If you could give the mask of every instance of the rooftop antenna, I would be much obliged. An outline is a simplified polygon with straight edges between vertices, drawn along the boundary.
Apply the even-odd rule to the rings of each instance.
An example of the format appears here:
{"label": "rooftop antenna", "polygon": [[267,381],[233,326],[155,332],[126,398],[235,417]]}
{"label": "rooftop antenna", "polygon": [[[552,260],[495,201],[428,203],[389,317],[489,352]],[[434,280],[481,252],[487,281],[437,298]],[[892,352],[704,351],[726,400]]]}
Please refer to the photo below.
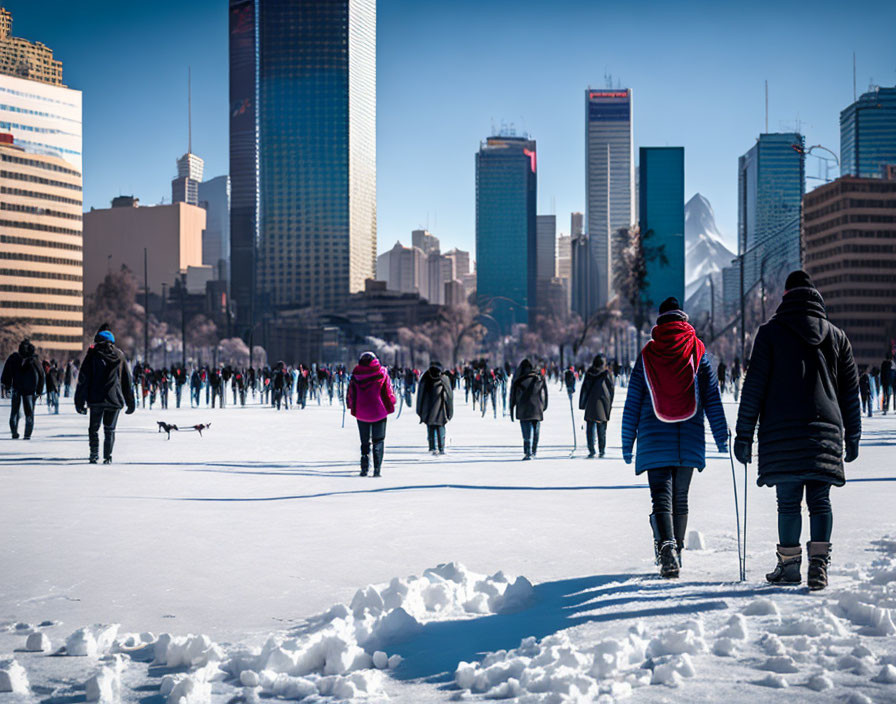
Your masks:
{"label": "rooftop antenna", "polygon": [[768,133],[768,82],[766,78],[765,83],[765,133]]}
{"label": "rooftop antenna", "polygon": [[191,66],[188,66],[188,153],[192,153],[192,122],[191,99]]}
{"label": "rooftop antenna", "polygon": [[853,83],[854,103],[857,99],[857,91],[856,70],[856,54],[853,50]]}

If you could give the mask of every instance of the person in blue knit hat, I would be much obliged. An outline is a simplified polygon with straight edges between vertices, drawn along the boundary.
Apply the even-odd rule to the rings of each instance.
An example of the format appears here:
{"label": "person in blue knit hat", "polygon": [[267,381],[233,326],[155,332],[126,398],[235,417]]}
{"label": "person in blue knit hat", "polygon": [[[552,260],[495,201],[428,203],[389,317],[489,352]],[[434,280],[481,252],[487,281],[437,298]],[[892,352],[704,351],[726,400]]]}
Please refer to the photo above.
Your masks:
{"label": "person in blue knit hat", "polygon": [[87,414],[89,408],[89,430],[90,464],[97,464],[99,454],[99,426],[104,426],[104,464],[111,464],[117,420],[122,408],[126,407],[126,414],[132,414],[135,410],[135,401],[131,376],[124,354],[114,345],[115,337],[107,324],[103,324],[95,335],[94,344],[88,349],[80,370],[75,396],[75,406],[78,413]]}

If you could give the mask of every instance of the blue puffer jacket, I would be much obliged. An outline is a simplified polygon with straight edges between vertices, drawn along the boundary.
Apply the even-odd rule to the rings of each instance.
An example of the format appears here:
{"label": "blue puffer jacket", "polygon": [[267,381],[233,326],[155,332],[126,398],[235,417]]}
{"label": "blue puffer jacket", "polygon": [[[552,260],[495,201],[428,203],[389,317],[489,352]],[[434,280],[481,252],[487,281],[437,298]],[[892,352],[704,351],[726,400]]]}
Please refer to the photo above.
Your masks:
{"label": "blue puffer jacket", "polygon": [[638,442],[636,460],[636,475],[651,469],[666,467],[690,467],[702,470],[705,466],[705,442],[704,413],[708,419],[719,452],[727,452],[727,426],[720,395],[717,377],[709,354],[704,354],[698,368],[696,388],[698,406],[695,415],[687,421],[671,423],[661,422],[654,413],[645,381],[643,363],[640,355],[631,376],[622,418],[622,450],[625,461],[630,464],[636,437]]}

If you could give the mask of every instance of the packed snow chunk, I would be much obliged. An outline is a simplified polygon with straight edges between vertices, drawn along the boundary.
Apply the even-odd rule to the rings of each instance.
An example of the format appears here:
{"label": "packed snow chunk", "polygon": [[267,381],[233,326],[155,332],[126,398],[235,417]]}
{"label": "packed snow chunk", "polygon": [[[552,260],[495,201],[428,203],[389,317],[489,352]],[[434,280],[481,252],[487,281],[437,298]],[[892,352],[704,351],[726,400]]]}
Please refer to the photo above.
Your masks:
{"label": "packed snow chunk", "polygon": [[388,657],[386,653],[382,651],[375,651],[372,658],[373,664],[376,668],[381,670],[388,668]]}
{"label": "packed snow chunk", "polygon": [[749,616],[775,616],[779,615],[779,610],[776,604],[769,599],[757,598],[750,602],[743,610],[742,614]]}
{"label": "packed snow chunk", "polygon": [[782,642],[779,637],[773,634],[766,634],[761,638],[759,643],[765,653],[770,656],[785,655],[786,650]]}
{"label": "packed snow chunk", "polygon": [[786,656],[774,656],[767,659],[765,663],[759,667],[761,669],[783,674],[786,673],[795,673],[799,671],[794,662],[793,658]]}
{"label": "packed snow chunk", "polygon": [[223,654],[220,648],[206,635],[197,636],[190,634],[183,637],[174,637],[164,633],[157,642],[156,649],[156,663],[165,665],[172,668],[177,667],[202,667],[211,662],[216,662],[222,660]]}
{"label": "packed snow chunk", "polygon": [[844,699],[845,704],[873,704],[872,700],[867,696],[859,692],[852,692],[848,697]]}
{"label": "packed snow chunk", "polygon": [[0,692],[4,692],[25,695],[29,694],[29,686],[27,674],[25,668],[14,659],[0,660]]}
{"label": "packed snow chunk", "polygon": [[723,637],[717,639],[714,643],[712,653],[718,656],[727,657],[733,657],[736,653],[736,643],[731,637]]}
{"label": "packed snow chunk", "polygon": [[863,602],[857,593],[846,593],[840,599],[838,604],[849,620],[856,625],[865,626],[865,632],[869,635],[885,637],[896,635],[896,626],[893,622],[890,609]]}
{"label": "packed snow chunk", "polygon": [[787,688],[789,685],[786,679],[781,674],[770,674],[761,680],[755,681],[754,684],[767,687],[780,689]]}
{"label": "packed snow chunk", "polygon": [[505,590],[499,603],[496,610],[501,613],[508,613],[521,610],[529,606],[534,596],[534,588],[530,581],[524,577],[520,576],[511,584]]}
{"label": "packed snow chunk", "polygon": [[807,686],[814,691],[819,692],[833,689],[834,685],[830,678],[823,674],[814,674],[808,681]]}
{"label": "packed snow chunk", "polygon": [[51,649],[51,643],[49,638],[44,632],[34,632],[29,635],[26,641],[25,650],[32,652],[49,652]]}
{"label": "packed snow chunk", "polygon": [[733,614],[728,621],[726,627],[718,633],[718,637],[728,638],[738,640],[747,640],[748,634],[746,620],[742,614]]}
{"label": "packed snow chunk", "polygon": [[345,701],[368,698],[380,700],[388,698],[384,690],[384,679],[382,673],[376,670],[369,670],[362,672],[356,672],[346,675],[337,675],[325,677],[317,680],[316,685],[318,693],[323,696],[333,697],[340,701]]}
{"label": "packed snow chunk", "polygon": [[260,683],[259,674],[252,670],[243,670],[240,674],[239,678],[241,685],[248,687],[257,687]]}
{"label": "packed snow chunk", "polygon": [[67,638],[65,645],[66,654],[73,656],[81,656],[98,657],[108,653],[114,642],[119,630],[119,624],[97,624],[79,629]]}
{"label": "packed snow chunk", "polygon": [[376,624],[375,635],[378,643],[384,644],[397,642],[409,638],[419,631],[421,624],[403,608],[399,607],[391,611]]}
{"label": "packed snow chunk", "polygon": [[388,660],[388,666],[387,664],[388,669],[394,669],[398,667],[403,660],[402,656],[396,654],[391,655]]}
{"label": "packed snow chunk", "polygon": [[896,666],[889,664],[885,664],[877,675],[873,679],[874,682],[886,684],[896,684]]}
{"label": "packed snow chunk", "polygon": [[167,675],[163,678],[159,692],[166,697],[167,704],[208,704],[211,700],[211,684],[198,677],[182,674],[177,676]]}
{"label": "packed snow chunk", "polygon": [[88,679],[85,685],[86,699],[89,701],[99,702],[102,704],[111,704],[120,700],[121,682],[121,678],[120,669],[115,667],[102,667],[98,672]]}
{"label": "packed snow chunk", "polygon": [[679,678],[687,678],[694,677],[696,673],[690,657],[686,652],[684,654],[667,656],[656,660],[651,684],[664,684],[677,686]]}
{"label": "packed snow chunk", "polygon": [[650,641],[647,650],[648,657],[654,657],[666,655],[693,654],[704,652],[707,648],[704,640],[691,629],[685,629],[677,630],[673,629],[662,632]]}
{"label": "packed snow chunk", "polygon": [[686,550],[706,550],[706,545],[703,534],[701,532],[692,530],[687,534]]}

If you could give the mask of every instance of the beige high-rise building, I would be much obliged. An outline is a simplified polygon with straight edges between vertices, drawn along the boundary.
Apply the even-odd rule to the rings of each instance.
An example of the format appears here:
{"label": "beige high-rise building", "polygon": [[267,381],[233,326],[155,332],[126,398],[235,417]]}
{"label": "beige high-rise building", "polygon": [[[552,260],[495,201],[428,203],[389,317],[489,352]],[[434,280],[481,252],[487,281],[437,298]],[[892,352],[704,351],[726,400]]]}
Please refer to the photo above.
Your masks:
{"label": "beige high-rise building", "polygon": [[202,237],[206,224],[206,212],[203,208],[185,203],[140,207],[136,198],[115,198],[112,208],[92,210],[84,214],[84,292],[89,295],[94,292],[109,271],[118,271],[123,264],[134,273],[142,289],[144,278],[144,248],[147,256],[148,287],[152,293],[161,294],[163,285],[170,286],[190,267],[202,267]]}
{"label": "beige high-rise building", "polygon": [[62,86],[62,62],[53,58],[53,51],[41,42],[32,42],[25,39],[11,36],[12,22],[12,14],[4,8],[0,8],[0,73],[11,75],[35,81]]}
{"label": "beige high-rise building", "polygon": [[82,350],[83,291],[82,286],[82,175],[67,162],[55,156],[28,153],[21,147],[13,144],[13,136],[0,133],[0,273],[0,318],[16,320],[44,356],[64,356]]}

